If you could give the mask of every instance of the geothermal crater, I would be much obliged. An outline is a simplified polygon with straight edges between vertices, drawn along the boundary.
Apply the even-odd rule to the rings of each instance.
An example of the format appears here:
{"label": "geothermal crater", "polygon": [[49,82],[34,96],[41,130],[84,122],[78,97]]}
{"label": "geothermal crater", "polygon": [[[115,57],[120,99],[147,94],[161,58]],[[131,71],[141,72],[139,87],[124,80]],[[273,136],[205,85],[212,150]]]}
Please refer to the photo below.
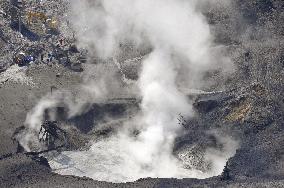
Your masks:
{"label": "geothermal crater", "polygon": [[87,0],[31,1],[1,0],[0,5],[0,152],[0,187],[56,187],[58,183],[63,187],[121,187],[266,187],[283,187],[283,137],[283,6],[283,2],[276,0],[250,0],[246,1],[204,0],[200,1],[190,0]]}

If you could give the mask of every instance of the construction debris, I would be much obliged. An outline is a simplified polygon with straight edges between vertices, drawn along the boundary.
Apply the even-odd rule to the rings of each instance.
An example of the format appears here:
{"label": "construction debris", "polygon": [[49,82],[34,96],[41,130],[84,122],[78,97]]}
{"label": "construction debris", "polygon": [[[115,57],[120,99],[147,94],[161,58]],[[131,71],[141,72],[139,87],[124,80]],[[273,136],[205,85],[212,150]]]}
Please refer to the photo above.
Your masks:
{"label": "construction debris", "polygon": [[14,58],[14,62],[18,65],[20,66],[24,66],[27,65],[35,60],[33,56],[29,55],[27,55],[23,52],[19,52],[21,53],[16,54]]}
{"label": "construction debris", "polygon": [[[24,1],[20,0],[5,0],[0,3],[1,8],[0,13],[1,18],[0,23],[0,45],[3,54],[0,54],[0,56],[5,57],[0,59],[0,72],[4,72],[11,66],[15,64],[19,66],[28,66],[32,63],[39,64],[59,64],[73,71],[79,72],[83,71],[82,65],[86,60],[85,56],[81,56],[86,53],[76,47],[73,32],[68,21],[60,10],[64,10],[66,5],[56,1],[34,1],[28,0]],[[63,30],[59,31],[61,25],[67,26]],[[10,54],[6,58],[5,54]],[[70,35],[66,35],[66,33],[70,33]],[[63,31],[64,35],[60,33]],[[70,32],[65,30],[71,30]]]}

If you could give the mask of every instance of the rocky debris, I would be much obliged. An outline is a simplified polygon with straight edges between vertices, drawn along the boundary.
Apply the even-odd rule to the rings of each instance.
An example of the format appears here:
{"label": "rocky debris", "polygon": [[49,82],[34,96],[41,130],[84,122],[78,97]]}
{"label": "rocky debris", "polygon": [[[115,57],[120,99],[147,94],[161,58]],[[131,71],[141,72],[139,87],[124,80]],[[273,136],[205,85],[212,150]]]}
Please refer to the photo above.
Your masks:
{"label": "rocky debris", "polygon": [[[63,147],[67,145],[67,141],[66,132],[58,126],[56,121],[45,121],[41,126],[39,133],[39,141],[44,143],[47,147],[49,149],[53,149],[57,147]],[[60,145],[58,146],[54,145],[56,144],[56,141],[60,141]]]}
{"label": "rocky debris", "polygon": [[221,175],[221,180],[224,181],[228,181],[232,179],[231,175],[230,174],[230,169],[228,167],[228,161],[227,161],[223,171]]}
{"label": "rocky debris", "polygon": [[[45,158],[37,153],[23,154],[23,149],[18,147],[10,138],[17,127],[21,126],[25,118],[26,112],[32,108],[35,100],[50,90],[53,85],[57,88],[70,87],[79,83],[78,74],[61,70],[64,66],[76,71],[81,71],[80,63],[86,62],[88,52],[76,48],[72,36],[72,31],[69,30],[63,14],[68,3],[61,1],[26,1],[29,11],[37,8],[47,16],[57,17],[62,24],[59,29],[65,36],[64,43],[59,33],[43,28],[40,20],[28,26],[24,17],[21,24],[11,25],[10,6],[8,1],[1,1],[0,20],[0,59],[1,97],[0,120],[2,129],[1,138],[0,183],[1,187],[56,187],[59,183],[61,187],[79,186],[92,187],[223,187],[283,187],[283,146],[284,142],[283,117],[284,102],[283,97],[283,10],[283,1],[275,0],[260,1],[254,0],[245,1],[239,0],[233,2],[234,6],[220,1],[205,12],[216,38],[216,42],[227,46],[228,53],[236,65],[237,71],[225,79],[220,79],[205,90],[224,91],[222,92],[201,93],[190,97],[195,100],[194,105],[196,117],[181,123],[184,128],[184,134],[176,140],[174,152],[183,161],[186,168],[196,167],[203,172],[211,168],[204,156],[207,146],[223,152],[224,144],[217,140],[218,136],[206,131],[216,130],[238,140],[240,144],[235,156],[231,158],[224,168],[222,176],[205,180],[185,179],[181,180],[171,179],[143,179],[136,182],[124,184],[114,184],[94,181],[86,178],[80,178],[53,174]],[[141,61],[151,48],[147,48],[140,51],[133,49],[130,45],[122,46],[122,52],[117,58],[118,66],[120,73],[130,80],[137,80]],[[69,149],[73,150],[82,148],[89,140],[88,136],[106,137],[114,131],[111,123],[103,128],[96,128],[88,126],[69,126],[68,135]],[[91,125],[95,113],[100,117],[106,112],[118,115],[124,114],[125,104],[114,103],[87,108],[86,112],[72,120],[71,123],[82,122],[86,125]],[[13,57],[21,51],[35,58],[35,66],[29,66],[25,74],[21,74],[23,69],[14,65]],[[217,78],[215,73],[206,78]],[[19,33],[18,25],[23,25]],[[55,68],[54,64],[63,66]],[[133,130],[134,135],[140,133]],[[37,84],[34,89],[32,82]],[[100,62],[94,58],[93,62]],[[134,55],[128,52],[135,51]]]}
{"label": "rocky debris", "polygon": [[[36,64],[41,63],[49,64],[50,63],[58,63],[75,71],[84,71],[80,63],[84,61],[81,56],[81,52],[76,48],[73,38],[69,38],[65,35],[63,39],[59,31],[51,32],[47,28],[45,33],[41,33],[38,31],[42,29],[42,24],[48,24],[49,16],[57,17],[59,22],[63,21],[63,12],[58,10],[65,9],[66,3],[54,1],[25,1],[20,10],[17,3],[11,4],[6,0],[1,2],[6,11],[5,14],[9,16],[3,17],[1,30],[0,34],[1,38],[4,43],[1,52],[8,54],[10,54],[10,57],[3,58],[1,62],[1,71],[5,71],[11,64],[18,64],[21,66],[26,66],[33,60]],[[40,20],[43,19],[43,23],[38,25],[30,23],[34,20]],[[16,13],[9,11],[14,8]],[[36,8],[36,13],[31,11]],[[16,18],[13,18],[14,14]],[[33,18],[30,18],[32,14]],[[65,29],[71,29],[70,27]],[[31,20],[26,20],[28,18]]]}
{"label": "rocky debris", "polygon": [[[203,171],[210,169],[210,163],[206,162],[204,155],[206,151],[205,148],[210,147],[221,151],[224,146],[220,142],[218,145],[218,135],[213,135],[207,130],[216,130],[229,136],[236,139],[241,138],[240,143],[240,147],[234,157],[230,159],[226,168],[230,169],[230,178],[240,178],[258,176],[263,178],[272,176],[276,178],[283,176],[283,168],[280,169],[278,165],[284,159],[281,156],[283,149],[280,145],[283,143],[283,116],[284,112],[279,101],[271,98],[267,98],[267,89],[261,84],[257,83],[242,88],[216,93],[206,94],[202,94],[197,97],[194,104],[195,109],[198,115],[194,118],[189,120],[186,126],[186,133],[181,137],[176,140],[175,152],[187,167],[193,166]],[[269,145],[274,145],[273,150]],[[238,163],[243,160],[242,164]]]}
{"label": "rocky debris", "polygon": [[16,65],[13,65],[4,72],[0,73],[0,85],[3,84],[4,84],[8,81],[21,84],[25,84],[32,87],[35,87],[35,83],[33,82],[33,78],[26,76],[25,72],[25,68],[22,68]]}

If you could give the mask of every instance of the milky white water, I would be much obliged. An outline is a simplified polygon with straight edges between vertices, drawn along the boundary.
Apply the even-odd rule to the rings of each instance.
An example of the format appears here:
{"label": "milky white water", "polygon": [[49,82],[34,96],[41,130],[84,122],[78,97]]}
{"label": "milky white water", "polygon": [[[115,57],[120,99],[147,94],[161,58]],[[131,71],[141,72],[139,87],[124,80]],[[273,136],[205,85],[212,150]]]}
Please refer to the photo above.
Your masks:
{"label": "milky white water", "polygon": [[[125,182],[134,181],[142,178],[151,177],[170,178],[174,177],[179,178],[191,177],[200,178],[207,178],[209,175],[197,170],[184,169],[181,163],[176,163],[181,166],[172,166],[173,162],[168,163],[168,160],[177,160],[174,158],[170,159],[164,158],[166,159],[161,158],[159,161],[155,161],[156,165],[146,164],[141,169],[141,164],[134,159],[130,152],[131,148],[122,144],[122,142],[128,142],[127,139],[123,140],[123,138],[115,137],[111,137],[111,138],[94,143],[90,149],[86,151],[67,151],[63,152],[56,157],[50,160],[49,163],[54,172],[64,175],[74,175],[82,177],[85,176],[96,180],[112,182]],[[160,172],[158,168],[162,169]]]}

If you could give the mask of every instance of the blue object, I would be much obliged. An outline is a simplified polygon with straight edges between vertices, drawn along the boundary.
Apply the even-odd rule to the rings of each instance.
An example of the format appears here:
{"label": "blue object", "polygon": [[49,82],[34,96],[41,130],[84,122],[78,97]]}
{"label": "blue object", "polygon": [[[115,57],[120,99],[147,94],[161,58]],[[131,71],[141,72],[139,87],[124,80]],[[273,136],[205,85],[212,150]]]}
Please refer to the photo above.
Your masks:
{"label": "blue object", "polygon": [[49,53],[48,54],[48,60],[50,63],[53,59],[54,55],[51,53],[53,52]]}
{"label": "blue object", "polygon": [[30,56],[26,56],[25,61],[28,63],[32,62],[33,60],[34,62],[34,57],[29,55]]}

